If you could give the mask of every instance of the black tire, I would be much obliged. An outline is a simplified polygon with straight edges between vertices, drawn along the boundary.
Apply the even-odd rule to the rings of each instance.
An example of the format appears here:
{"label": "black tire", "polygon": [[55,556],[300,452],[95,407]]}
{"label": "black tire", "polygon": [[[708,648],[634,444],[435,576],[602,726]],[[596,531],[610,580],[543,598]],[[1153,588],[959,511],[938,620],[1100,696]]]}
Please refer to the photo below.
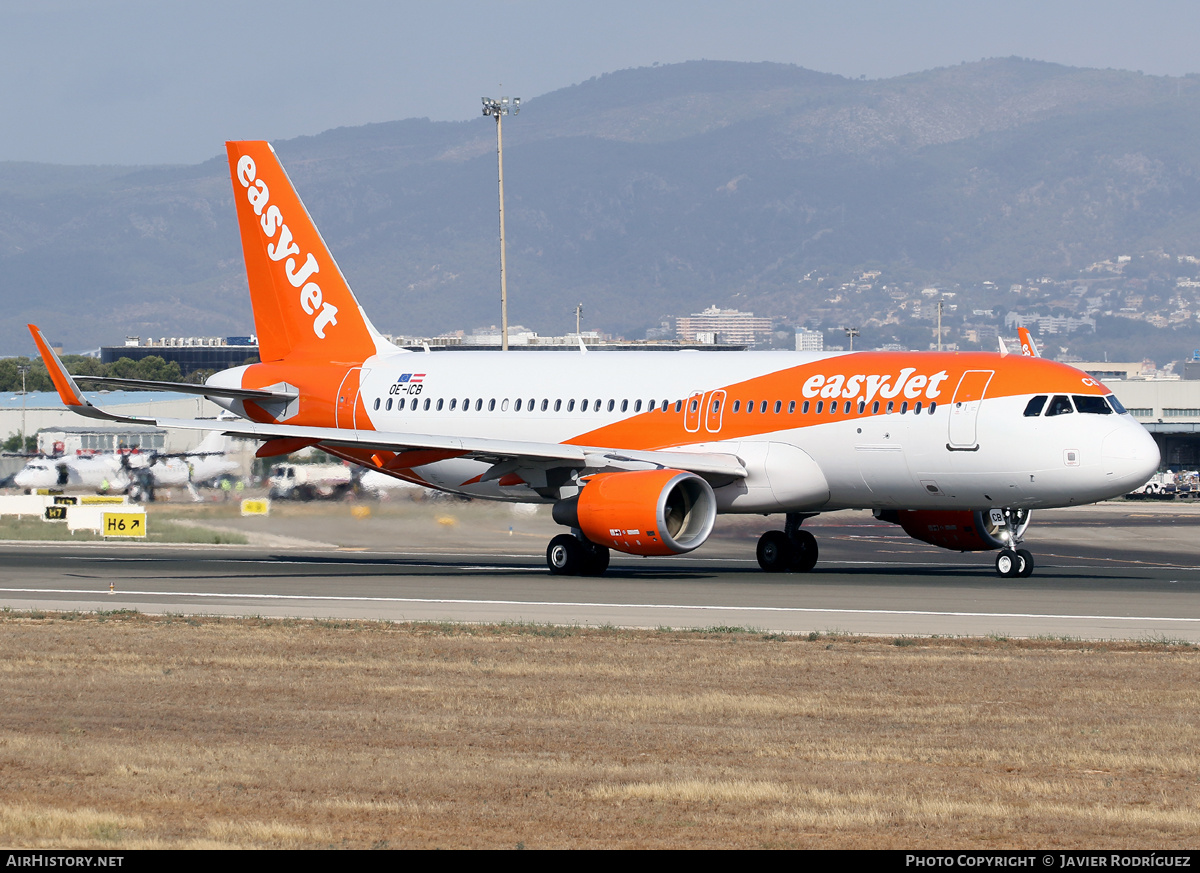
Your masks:
{"label": "black tire", "polygon": [[784,572],[792,565],[794,548],[791,541],[784,532],[775,530],[764,533],[760,538],[757,545],[756,556],[761,568],[767,572]]}
{"label": "black tire", "polygon": [[996,560],[996,570],[999,575],[1004,578],[1013,578],[1017,576],[1020,570],[1021,563],[1017,553],[1010,549],[1005,549],[1001,550],[997,555]]}
{"label": "black tire", "polygon": [[816,539],[809,531],[799,530],[791,542],[792,558],[791,569],[797,572],[808,573],[815,567],[818,559],[818,545]]}
{"label": "black tire", "polygon": [[552,575],[580,575],[584,562],[584,552],[583,545],[575,536],[568,534],[562,534],[553,538],[548,545],[546,556],[547,565]]}
{"label": "black tire", "polygon": [[604,574],[608,568],[610,561],[610,550],[606,547],[588,541],[581,543],[583,559],[580,574],[587,576],[599,576]]}
{"label": "black tire", "polygon": [[1033,554],[1025,549],[1018,549],[1016,552],[1020,564],[1020,568],[1017,574],[1019,578],[1027,578],[1031,576],[1035,567]]}

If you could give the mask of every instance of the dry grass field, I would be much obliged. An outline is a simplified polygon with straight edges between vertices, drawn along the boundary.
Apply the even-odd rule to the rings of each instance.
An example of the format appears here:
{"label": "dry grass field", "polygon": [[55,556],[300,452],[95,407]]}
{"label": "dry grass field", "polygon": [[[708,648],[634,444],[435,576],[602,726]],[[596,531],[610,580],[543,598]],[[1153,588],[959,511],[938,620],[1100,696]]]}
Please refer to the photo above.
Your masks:
{"label": "dry grass field", "polygon": [[681,847],[1134,848],[1196,847],[1200,826],[1200,651],[1184,646],[995,640],[872,640],[835,635],[787,639],[746,631],[685,632],[446,626],[141,616],[6,613],[0,616],[0,842],[10,847]]}

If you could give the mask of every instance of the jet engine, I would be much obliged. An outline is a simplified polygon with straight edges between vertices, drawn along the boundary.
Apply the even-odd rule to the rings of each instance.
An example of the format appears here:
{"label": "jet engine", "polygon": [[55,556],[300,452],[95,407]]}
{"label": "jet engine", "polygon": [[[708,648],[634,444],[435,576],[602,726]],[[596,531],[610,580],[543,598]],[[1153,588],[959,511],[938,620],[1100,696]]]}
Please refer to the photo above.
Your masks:
{"label": "jet engine", "polygon": [[698,475],[680,470],[662,469],[595,474],[586,478],[579,495],[554,504],[553,517],[557,523],[578,529],[593,543],[634,555],[655,556],[681,554],[699,547],[711,533],[717,512],[716,499],[709,484]]}
{"label": "jet engine", "polygon": [[876,512],[876,517],[900,525],[909,536],[942,548],[960,551],[977,551],[1013,548],[1022,538],[1030,522],[1031,514],[1029,510],[992,509],[988,510],[884,510]]}

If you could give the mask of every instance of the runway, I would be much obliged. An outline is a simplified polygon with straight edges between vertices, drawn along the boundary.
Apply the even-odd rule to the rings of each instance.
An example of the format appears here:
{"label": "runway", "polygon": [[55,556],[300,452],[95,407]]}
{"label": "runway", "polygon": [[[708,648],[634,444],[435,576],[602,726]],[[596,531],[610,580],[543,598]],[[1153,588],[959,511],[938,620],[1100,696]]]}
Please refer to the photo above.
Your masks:
{"label": "runway", "polygon": [[[753,558],[753,538],[738,527],[687,556],[654,560],[615,556],[609,573],[600,578],[551,577],[541,556],[549,526],[518,536],[502,536],[503,525],[472,521],[473,545],[459,544],[460,533],[417,528],[412,535],[398,536],[395,522],[380,526],[390,543],[421,541],[419,546],[370,547],[379,537],[366,526],[341,526],[340,516],[315,526],[340,541],[312,548],[294,545],[185,547],[118,544],[0,544],[0,604],[12,609],[93,610],[135,609],[148,613],[434,621],[515,622],[681,628],[740,627],[785,633],[835,632],[897,636],[944,635],[1200,641],[1200,571],[1197,567],[1199,511],[1190,507],[1113,505],[1043,514],[1027,544],[1037,556],[1037,571],[1030,579],[1004,580],[994,574],[991,554],[952,554],[909,540],[897,527],[879,524],[863,514],[834,514],[810,524],[823,549],[818,569],[808,574],[762,574]],[[765,519],[741,520],[741,527],[767,528]],[[295,519],[293,529],[311,530],[313,523]]]}

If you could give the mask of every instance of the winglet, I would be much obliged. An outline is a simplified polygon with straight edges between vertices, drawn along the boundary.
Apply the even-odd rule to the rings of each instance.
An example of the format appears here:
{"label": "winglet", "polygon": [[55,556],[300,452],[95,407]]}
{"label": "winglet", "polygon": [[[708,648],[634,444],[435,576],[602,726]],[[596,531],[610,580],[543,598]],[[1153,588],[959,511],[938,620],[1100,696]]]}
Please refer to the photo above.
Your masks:
{"label": "winglet", "polygon": [[27,324],[44,363],[63,403],[69,407],[90,406],[75,382],[67,371],[54,351],[49,345],[39,328],[33,324]]}
{"label": "winglet", "polygon": [[124,420],[123,417],[111,415],[95,407],[85,399],[77,384],[68,372],[55,352],[49,345],[41,331],[36,325],[27,324],[39,352],[62,402],[73,411],[84,416],[103,419]]}

